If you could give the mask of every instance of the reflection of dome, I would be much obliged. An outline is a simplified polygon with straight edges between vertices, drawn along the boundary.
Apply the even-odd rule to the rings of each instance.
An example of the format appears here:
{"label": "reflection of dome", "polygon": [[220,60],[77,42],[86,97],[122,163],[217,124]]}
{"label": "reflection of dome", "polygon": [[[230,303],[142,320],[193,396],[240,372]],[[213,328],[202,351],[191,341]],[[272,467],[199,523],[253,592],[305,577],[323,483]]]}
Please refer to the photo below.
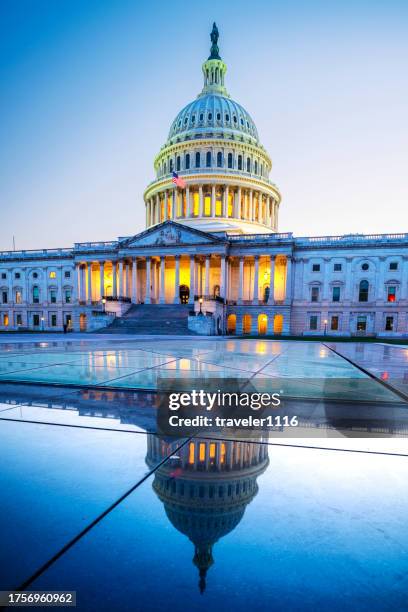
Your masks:
{"label": "reflection of dome", "polygon": [[247,142],[255,142],[259,139],[256,127],[251,117],[243,107],[228,97],[218,94],[206,94],[200,96],[181,110],[170,128],[168,140],[176,139],[181,141],[204,136],[207,138],[212,136],[217,138],[221,136],[239,140],[243,138]]}
{"label": "reflection of dome", "polygon": [[[177,456],[161,466],[155,473],[153,488],[164,505],[167,516],[176,529],[188,537],[195,546],[193,562],[199,570],[200,579],[199,586],[202,593],[205,587],[206,572],[213,563],[212,548],[217,541],[235,529],[243,517],[246,507],[256,495],[258,490],[256,479],[264,470],[268,463],[268,445],[237,441],[212,440],[192,440],[177,452]],[[149,440],[146,460],[149,466],[163,458],[168,451],[168,443],[152,436]]]}

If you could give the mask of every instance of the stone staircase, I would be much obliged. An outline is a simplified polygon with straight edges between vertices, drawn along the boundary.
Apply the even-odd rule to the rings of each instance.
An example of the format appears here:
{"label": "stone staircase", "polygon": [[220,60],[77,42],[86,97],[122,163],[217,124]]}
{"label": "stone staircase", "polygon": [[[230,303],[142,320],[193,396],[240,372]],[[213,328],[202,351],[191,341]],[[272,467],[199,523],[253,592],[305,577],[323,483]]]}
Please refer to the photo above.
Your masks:
{"label": "stone staircase", "polygon": [[135,334],[158,335],[196,335],[188,329],[188,315],[193,305],[183,304],[141,304],[139,305],[132,305],[128,311],[120,317],[116,317],[110,326],[99,330],[97,333],[110,334]]}

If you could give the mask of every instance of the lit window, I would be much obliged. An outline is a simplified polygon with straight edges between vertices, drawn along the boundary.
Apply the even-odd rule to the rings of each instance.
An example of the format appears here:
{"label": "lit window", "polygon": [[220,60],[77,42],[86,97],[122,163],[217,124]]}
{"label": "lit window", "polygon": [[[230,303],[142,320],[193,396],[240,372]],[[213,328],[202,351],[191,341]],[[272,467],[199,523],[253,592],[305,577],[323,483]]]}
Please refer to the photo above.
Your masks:
{"label": "lit window", "polygon": [[309,328],[312,332],[313,331],[317,330],[318,320],[318,319],[317,315],[311,315],[309,321]]}
{"label": "lit window", "polygon": [[312,267],[312,271],[315,272],[319,272],[320,270],[320,264],[313,264]]}
{"label": "lit window", "polygon": [[22,292],[19,290],[17,290],[15,296],[15,300],[16,304],[21,304],[22,302]]}
{"label": "lit window", "polygon": [[204,462],[205,460],[205,455],[206,447],[205,443],[199,443],[199,460],[200,462]]}
{"label": "lit window", "polygon": [[336,286],[335,285],[332,289],[332,301],[335,302],[339,302],[340,300],[340,287]]}
{"label": "lit window", "polygon": [[9,317],[7,313],[6,312],[3,316],[3,324],[6,328],[9,324]]}
{"label": "lit window", "polygon": [[49,275],[49,278],[54,279],[56,278],[56,273],[55,271],[51,271]]}
{"label": "lit window", "polygon": [[367,317],[362,315],[357,317],[357,321],[356,330],[361,332],[365,332],[366,331],[367,323]]}
{"label": "lit window", "polygon": [[389,267],[390,270],[397,270],[398,268],[398,262],[390,262]]}
{"label": "lit window", "polygon": [[319,300],[319,287],[315,287],[317,286],[311,288],[311,302],[318,302]]}
{"label": "lit window", "polygon": [[389,286],[387,289],[387,301],[390,302],[395,302],[396,300],[396,287],[394,286]]}
{"label": "lit window", "polygon": [[339,318],[337,315],[331,317],[331,325],[330,327],[332,331],[338,331],[339,327]]}
{"label": "lit window", "polygon": [[394,327],[394,317],[392,316],[388,316],[386,317],[385,326],[385,331],[393,331]]}

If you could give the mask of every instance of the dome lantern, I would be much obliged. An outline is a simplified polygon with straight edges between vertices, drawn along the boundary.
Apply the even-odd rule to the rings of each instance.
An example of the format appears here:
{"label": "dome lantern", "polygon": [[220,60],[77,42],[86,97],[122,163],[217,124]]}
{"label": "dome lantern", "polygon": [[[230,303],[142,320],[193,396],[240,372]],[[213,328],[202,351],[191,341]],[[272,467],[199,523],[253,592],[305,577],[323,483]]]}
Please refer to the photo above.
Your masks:
{"label": "dome lantern", "polygon": [[210,94],[221,95],[228,98],[230,97],[224,85],[225,76],[227,68],[225,63],[222,60],[219,54],[218,40],[219,34],[217,26],[214,21],[212,31],[210,35],[212,43],[209,57],[202,67],[204,78],[204,87],[199,97]]}

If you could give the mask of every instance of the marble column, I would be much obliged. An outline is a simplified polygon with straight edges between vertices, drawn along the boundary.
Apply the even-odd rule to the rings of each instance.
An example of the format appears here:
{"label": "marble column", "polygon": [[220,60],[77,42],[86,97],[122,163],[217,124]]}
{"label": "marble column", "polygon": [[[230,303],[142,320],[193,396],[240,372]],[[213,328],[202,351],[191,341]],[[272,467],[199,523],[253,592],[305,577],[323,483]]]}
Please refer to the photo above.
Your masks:
{"label": "marble column", "polygon": [[121,260],[120,259],[118,268],[119,286],[119,298],[122,298],[124,295],[123,276],[123,261]]}
{"label": "marble column", "polygon": [[104,266],[105,262],[101,260],[100,265],[100,297],[101,301],[102,299],[105,295],[105,291],[104,274],[105,271]]}
{"label": "marble column", "polygon": [[164,195],[164,221],[167,221],[169,217],[168,216],[168,190],[165,190]]}
{"label": "marble column", "polygon": [[228,185],[225,185],[224,187],[223,198],[223,202],[222,217],[226,218],[227,216],[228,218],[228,205],[229,193],[229,189]]}
{"label": "marble column", "polygon": [[160,285],[159,302],[162,304],[166,303],[165,302],[165,256],[161,256],[160,259]]}
{"label": "marble column", "polygon": [[271,254],[270,259],[270,290],[268,302],[269,306],[274,304],[274,288],[275,266],[275,256]]}
{"label": "marble column", "polygon": [[135,256],[132,261],[132,303],[136,304],[138,303],[138,299],[137,272],[137,259]]}
{"label": "marble column", "polygon": [[214,185],[212,185],[211,192],[211,212],[210,216],[213,217],[215,216],[216,202],[216,186]]}
{"label": "marble column", "polygon": [[87,299],[88,303],[91,303],[92,299],[92,263],[88,263],[87,266],[87,273],[88,279],[87,277],[88,283],[88,292]]}
{"label": "marble column", "polygon": [[237,218],[241,219],[242,215],[241,213],[242,207],[241,201],[242,197],[242,191],[241,187],[238,187],[238,205],[237,214]]}
{"label": "marble column", "polygon": [[239,189],[237,189],[234,193],[233,213],[233,218],[238,218],[239,205],[238,204],[238,197]]}
{"label": "marble column", "polygon": [[255,255],[254,262],[254,278],[253,299],[253,303],[256,305],[260,304],[259,303],[259,255]]}
{"label": "marble column", "polygon": [[116,261],[112,261],[112,291],[113,297],[117,298],[117,263]]}
{"label": "marble column", "polygon": [[174,221],[177,217],[177,205],[178,195],[177,190],[175,187],[172,191],[172,218]]}
{"label": "marble column", "polygon": [[160,223],[160,199],[159,194],[156,194],[155,198],[156,202],[155,213],[155,223],[158,224]]}
{"label": "marble column", "polygon": [[190,255],[190,283],[189,287],[190,291],[189,296],[189,303],[192,304],[194,303],[195,287],[195,260],[194,255]]}
{"label": "marble column", "polygon": [[204,217],[204,205],[203,190],[203,186],[201,185],[199,185],[199,215],[200,217]]}
{"label": "marble column", "polygon": [[146,284],[145,303],[150,305],[151,301],[151,259],[148,255],[148,257],[146,257]]}
{"label": "marble column", "polygon": [[238,304],[242,304],[243,300],[243,294],[244,274],[244,257],[242,256],[240,257],[239,258],[239,277],[238,298]]}
{"label": "marble column", "polygon": [[174,304],[179,304],[180,302],[179,292],[180,278],[180,255],[176,255],[175,258],[175,276],[174,295],[173,300]]}
{"label": "marble column", "polygon": [[261,223],[265,222],[265,220],[263,220],[262,211],[262,194],[260,191],[258,194],[258,222]]}
{"label": "marble column", "polygon": [[209,296],[210,290],[210,256],[207,255],[205,259],[205,289],[204,294],[205,296]]}
{"label": "marble column", "polygon": [[290,304],[291,300],[292,286],[292,260],[290,256],[288,256],[286,260],[286,279],[285,298],[285,302],[286,304]]}
{"label": "marble column", "polygon": [[253,198],[253,189],[249,190],[249,217],[250,221],[253,221],[254,217],[254,213],[253,206],[254,203]]}
{"label": "marble column", "polygon": [[221,255],[220,270],[220,277],[221,275],[220,284],[220,296],[225,299],[226,299],[226,259],[224,255]]}
{"label": "marble column", "polygon": [[[82,301],[82,289],[81,268],[81,264],[77,263],[75,265],[76,279],[77,289],[78,301]],[[9,291],[10,301],[14,301],[14,297],[12,291],[12,285],[10,281],[9,283]],[[11,279],[11,275],[9,275],[10,280]]]}
{"label": "marble column", "polygon": [[193,216],[192,213],[192,209],[190,197],[190,190],[188,184],[186,187],[186,216],[189,218]]}

